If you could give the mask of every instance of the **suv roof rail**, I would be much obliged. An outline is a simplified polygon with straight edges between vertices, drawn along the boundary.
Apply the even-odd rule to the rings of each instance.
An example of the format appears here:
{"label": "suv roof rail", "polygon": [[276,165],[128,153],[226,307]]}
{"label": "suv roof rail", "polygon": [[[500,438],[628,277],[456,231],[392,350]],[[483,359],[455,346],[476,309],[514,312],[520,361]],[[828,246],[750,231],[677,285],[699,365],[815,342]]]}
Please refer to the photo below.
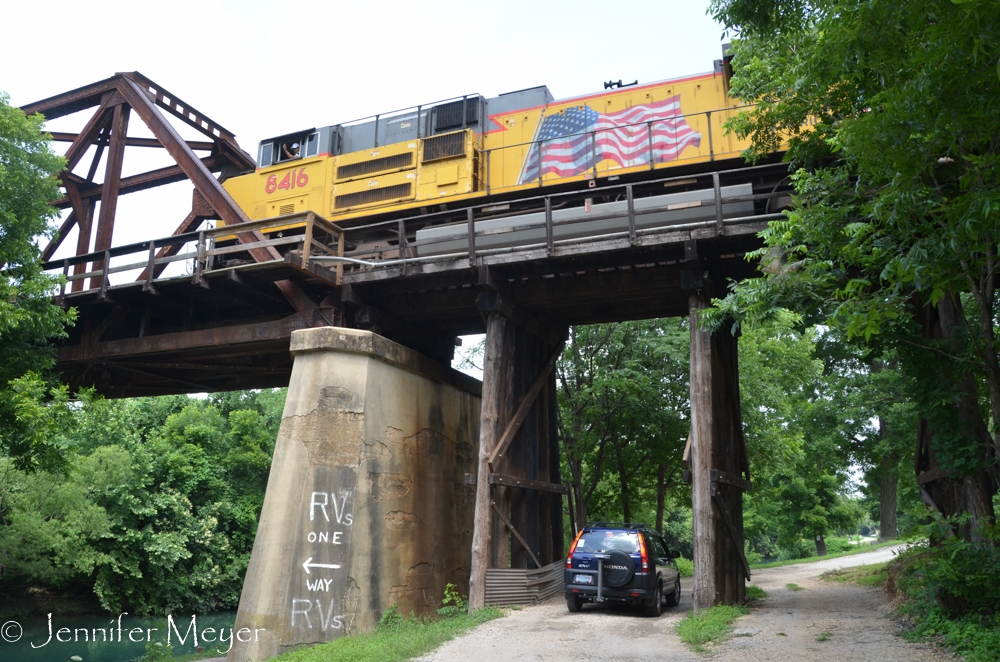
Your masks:
{"label": "suv roof rail", "polygon": [[650,524],[640,523],[627,523],[605,522],[592,522],[587,524],[587,527],[615,528],[636,529],[648,529],[652,528]]}

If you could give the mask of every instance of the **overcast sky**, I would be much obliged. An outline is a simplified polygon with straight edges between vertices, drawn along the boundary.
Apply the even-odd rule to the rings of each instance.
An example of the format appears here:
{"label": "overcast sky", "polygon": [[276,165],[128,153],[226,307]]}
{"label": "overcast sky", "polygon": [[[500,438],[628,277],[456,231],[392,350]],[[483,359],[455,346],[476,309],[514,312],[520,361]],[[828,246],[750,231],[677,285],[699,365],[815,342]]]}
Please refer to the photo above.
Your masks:
{"label": "overcast sky", "polygon": [[[549,2],[519,0],[402,2],[237,1],[86,2],[57,0],[45,2],[7,2],[4,7],[4,56],[0,63],[0,90],[9,94],[14,105],[22,105],[101,80],[121,71],[139,71],[235,134],[240,145],[254,157],[258,140],[314,126],[322,126],[469,93],[487,96],[544,84],[558,99],[600,91],[607,80],[648,82],[709,71],[721,52],[722,28],[706,15],[707,1]],[[192,186],[185,182],[120,198],[113,242],[114,246],[171,234],[190,208]],[[170,164],[162,150],[133,147],[125,150],[125,175]],[[94,109],[49,123],[52,131],[79,131]],[[152,136],[133,113],[129,135]],[[76,233],[68,236],[57,256],[72,254]],[[193,131],[183,126],[182,134],[194,138]],[[69,143],[56,143],[61,154]],[[86,157],[77,171],[90,165]]]}

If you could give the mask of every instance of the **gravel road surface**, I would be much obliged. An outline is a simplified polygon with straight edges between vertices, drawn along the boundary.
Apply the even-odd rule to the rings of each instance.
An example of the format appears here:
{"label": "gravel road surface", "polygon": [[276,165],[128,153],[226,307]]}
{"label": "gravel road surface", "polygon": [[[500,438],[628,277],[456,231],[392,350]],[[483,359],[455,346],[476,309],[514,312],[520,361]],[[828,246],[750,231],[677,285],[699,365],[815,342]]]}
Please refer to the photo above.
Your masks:
{"label": "gravel road surface", "polygon": [[[894,548],[885,548],[868,553],[805,564],[753,571],[753,584],[766,590],[769,597],[733,625],[748,636],[731,637],[706,656],[689,651],[676,634],[676,625],[692,608],[691,579],[683,580],[684,593],[680,606],[670,609],[657,619],[642,616],[629,609],[600,605],[585,605],[582,613],[569,614],[562,598],[511,613],[507,618],[491,621],[446,644],[433,653],[418,659],[422,662],[469,662],[481,660],[572,661],[622,662],[634,660],[753,662],[762,661],[910,662],[953,659],[928,644],[911,644],[896,636],[897,624],[887,617],[882,590],[817,579],[822,572],[836,568],[873,563],[891,559]],[[791,582],[805,590],[792,591],[784,587]],[[824,633],[828,633],[824,641],[816,641]]]}

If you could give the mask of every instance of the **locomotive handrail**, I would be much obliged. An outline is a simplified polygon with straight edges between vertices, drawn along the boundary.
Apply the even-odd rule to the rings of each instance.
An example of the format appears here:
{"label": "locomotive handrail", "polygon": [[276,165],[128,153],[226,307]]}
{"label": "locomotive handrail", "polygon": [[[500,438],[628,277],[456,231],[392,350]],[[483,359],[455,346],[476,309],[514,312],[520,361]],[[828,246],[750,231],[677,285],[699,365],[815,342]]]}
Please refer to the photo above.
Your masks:
{"label": "locomotive handrail", "polygon": [[[537,201],[543,202],[547,198],[561,198],[599,195],[609,191],[622,188],[626,184],[614,183],[588,189],[584,191],[566,191],[537,194],[504,202],[505,204],[514,203],[523,203]],[[460,213],[466,209],[480,210],[496,205],[496,201],[491,201],[458,210],[448,210],[416,214],[400,219],[406,221],[423,221],[436,220],[440,218],[448,218]],[[349,237],[352,233],[398,225],[400,218],[344,228],[344,231]],[[714,173],[705,173],[678,175],[642,181],[643,185],[662,184],[677,181],[708,177]],[[763,164],[759,165],[715,171],[721,176],[730,174],[751,172],[757,170],[774,169],[777,164]]]}

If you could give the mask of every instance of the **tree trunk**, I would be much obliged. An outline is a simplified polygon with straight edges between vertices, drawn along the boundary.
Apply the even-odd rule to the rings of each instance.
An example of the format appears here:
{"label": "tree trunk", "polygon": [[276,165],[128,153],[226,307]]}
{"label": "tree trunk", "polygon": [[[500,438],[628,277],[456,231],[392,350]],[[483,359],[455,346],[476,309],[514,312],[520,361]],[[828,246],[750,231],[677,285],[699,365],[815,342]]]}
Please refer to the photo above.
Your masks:
{"label": "tree trunk", "polygon": [[817,551],[817,555],[822,557],[827,555],[827,548],[825,540],[825,537],[821,535],[816,537],[815,543]]}
{"label": "tree trunk", "polygon": [[879,480],[880,502],[880,527],[879,540],[886,540],[898,538],[897,523],[897,491],[898,477],[895,473],[881,476]]}
{"label": "tree trunk", "polygon": [[[897,494],[899,457],[895,452],[890,452],[881,459],[881,468],[879,481],[880,503],[880,517],[879,536],[880,540],[894,539],[898,537],[897,522]],[[879,437],[884,442],[887,435],[886,425],[882,416],[879,416]]]}
{"label": "tree trunk", "polygon": [[469,605],[472,609],[482,608],[485,603],[485,577],[490,558],[492,518],[490,486],[488,482],[489,469],[488,460],[498,439],[498,423],[501,416],[501,367],[505,346],[506,319],[495,313],[488,316],[484,360],[484,372],[481,411],[480,438],[471,563]]}
{"label": "tree trunk", "polygon": [[620,489],[620,499],[623,515],[623,521],[627,523],[632,523],[630,500],[627,471],[625,466],[623,457],[620,449],[616,443],[615,448],[616,465],[619,479]]}
{"label": "tree trunk", "polygon": [[657,476],[657,493],[656,520],[655,529],[662,537],[663,533],[663,524],[665,505],[665,497],[666,485],[665,478],[666,464],[659,464]]}

